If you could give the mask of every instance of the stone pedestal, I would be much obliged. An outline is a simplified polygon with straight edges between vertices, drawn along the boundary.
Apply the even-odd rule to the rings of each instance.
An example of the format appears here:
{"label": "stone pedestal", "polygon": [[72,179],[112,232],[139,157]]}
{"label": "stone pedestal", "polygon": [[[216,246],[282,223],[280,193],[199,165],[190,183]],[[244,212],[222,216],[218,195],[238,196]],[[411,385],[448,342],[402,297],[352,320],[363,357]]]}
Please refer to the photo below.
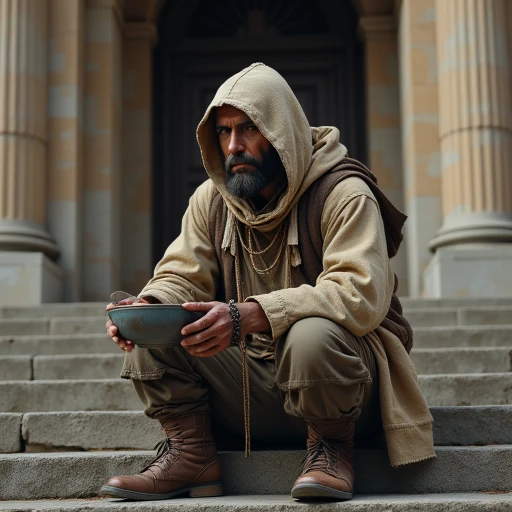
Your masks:
{"label": "stone pedestal", "polygon": [[61,301],[62,287],[62,281],[65,275],[61,268],[41,252],[29,252],[7,251],[0,253],[0,305],[37,305],[42,303],[57,302]]}
{"label": "stone pedestal", "polygon": [[468,244],[459,246],[443,247],[437,250],[425,271],[425,295],[429,298],[460,297],[512,297],[512,244]]}

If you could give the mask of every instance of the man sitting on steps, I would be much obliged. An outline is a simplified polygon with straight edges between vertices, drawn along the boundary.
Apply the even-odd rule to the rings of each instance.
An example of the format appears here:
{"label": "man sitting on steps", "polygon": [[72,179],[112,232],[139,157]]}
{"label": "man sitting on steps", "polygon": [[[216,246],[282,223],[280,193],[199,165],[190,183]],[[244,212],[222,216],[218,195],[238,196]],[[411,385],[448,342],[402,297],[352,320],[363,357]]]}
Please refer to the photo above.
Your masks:
{"label": "man sitting on steps", "polygon": [[181,235],[170,245],[140,297],[121,301],[125,304],[174,303],[206,315],[183,329],[182,347],[166,349],[141,349],[118,336],[117,329],[109,320],[106,330],[126,353],[122,377],[131,379],[149,417],[159,420],[168,437],[161,454],[138,475],[112,477],[101,493],[122,498],[147,500],[166,499],[181,495],[214,496],[223,494],[221,469],[211,429],[211,418],[231,434],[246,435],[247,453],[250,439],[272,443],[306,442],[307,454],[302,471],[291,491],[293,498],[351,499],[354,484],[353,459],[354,439],[378,435],[384,428],[391,466],[400,466],[434,457],[430,412],[417,384],[417,375],[408,354],[412,345],[412,333],[396,296],[396,279],[389,264],[402,239],[401,230],[406,217],[383,196],[372,173],[358,161],[349,158],[335,127],[311,128],[300,105],[286,81],[274,70],[258,62],[229,79],[220,87],[198,127],[197,137],[209,179],[197,189],[184,216]]}

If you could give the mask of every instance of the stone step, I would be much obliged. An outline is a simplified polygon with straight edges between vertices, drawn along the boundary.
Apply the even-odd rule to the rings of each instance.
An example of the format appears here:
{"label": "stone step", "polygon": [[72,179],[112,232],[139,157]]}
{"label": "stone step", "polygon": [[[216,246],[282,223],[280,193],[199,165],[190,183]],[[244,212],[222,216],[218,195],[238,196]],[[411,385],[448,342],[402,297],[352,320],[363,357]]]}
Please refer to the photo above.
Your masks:
{"label": "stone step", "polygon": [[414,329],[414,348],[446,348],[469,347],[512,347],[512,326],[492,326],[487,326],[425,327],[419,327]]}
{"label": "stone step", "polygon": [[459,314],[458,323],[461,325],[512,325],[512,306],[495,306],[493,307],[483,307],[459,309],[458,314]]}
{"label": "stone step", "polygon": [[[21,428],[23,415],[19,413],[0,413],[0,453],[12,453],[22,451],[22,445]],[[0,497],[0,503],[1,501],[1,495]]]}
{"label": "stone step", "polygon": [[20,320],[18,319],[4,319],[0,320],[0,336],[21,336],[47,334],[49,333],[50,320],[46,318],[38,319],[31,319]]}
{"label": "stone step", "polygon": [[141,406],[130,380],[114,379],[102,379],[100,380],[65,380],[31,381],[0,381],[0,412],[29,412],[110,410],[114,411],[127,410],[139,410]]}
{"label": "stone step", "polygon": [[8,501],[0,502],[0,512],[20,512],[24,511],[39,512],[125,512],[129,511],[154,512],[267,512],[271,511],[288,512],[298,511],[303,512],[325,512],[339,508],[346,512],[512,512],[512,493],[487,491],[478,493],[422,494],[356,494],[352,500],[338,505],[330,503],[301,502],[293,500],[289,493],[285,495],[242,495],[213,498],[192,498],[143,502],[109,499],[87,499],[20,501]]}
{"label": "stone step", "polygon": [[416,367],[418,374],[438,374],[455,373],[459,374],[464,373],[502,373],[512,371],[512,349],[508,347],[480,347],[476,348],[446,348],[430,349],[412,348],[411,357]]}
{"label": "stone step", "polygon": [[442,309],[435,308],[421,309],[413,309],[405,311],[405,316],[413,327],[434,327],[464,325],[512,325],[512,306],[486,306],[484,307],[450,308]]}
{"label": "stone step", "polygon": [[85,334],[106,334],[106,326],[107,316],[104,312],[102,316],[80,317],[67,317],[69,318],[57,317],[51,319],[50,330],[48,334],[62,335]]}
{"label": "stone step", "polygon": [[[65,303],[53,303],[43,304],[39,306],[0,306],[0,318],[22,318],[80,316],[98,316],[103,315],[105,311],[105,307],[109,300],[107,297],[105,302],[93,302],[85,303],[81,302]],[[404,310],[417,309],[423,309],[468,308],[492,307],[497,306],[512,306],[512,296],[509,298],[461,298],[431,299],[404,297],[399,297]]]}
{"label": "stone step", "polygon": [[[443,309],[413,309],[406,312],[406,317],[413,327],[440,327],[490,325],[512,325],[512,306],[501,306],[499,307],[488,307],[457,309],[453,308]],[[0,319],[0,335],[4,336],[11,335],[42,335],[47,334],[62,335],[85,334],[101,334],[105,332],[106,314],[94,316],[85,316],[15,319]]]}
{"label": "stone step", "polygon": [[124,359],[122,352],[117,354],[90,354],[70,355],[48,356],[35,356],[33,359],[33,380],[41,380],[76,379],[114,379],[119,378]]}
{"label": "stone step", "polygon": [[[108,336],[105,332],[97,334],[43,335],[20,335],[0,336],[0,356],[5,355],[60,355],[71,354],[120,353],[119,349]],[[446,348],[469,347],[512,347],[512,326],[497,326],[471,326],[419,327],[414,329],[414,348]]]}
{"label": "stone step", "polygon": [[33,375],[32,372],[32,356],[16,355],[12,356],[0,356],[0,381],[19,380],[32,380]]}
{"label": "stone step", "polygon": [[[142,411],[90,411],[88,412],[61,412],[0,414],[0,452],[9,453],[22,451],[21,439],[27,452],[74,450],[119,450],[123,449],[150,450],[164,437],[159,423],[146,417]],[[431,412],[434,419],[434,441],[437,446],[512,444],[512,432],[509,426],[512,422],[512,406],[488,406],[486,407],[432,407]],[[378,446],[385,447],[382,439]],[[120,432],[130,434],[120,436]]]}
{"label": "stone step", "polygon": [[0,307],[0,319],[22,319],[41,318],[64,317],[80,317],[101,316],[105,316],[105,308],[108,301],[102,303],[64,303],[44,304],[40,306],[4,306]]}
{"label": "stone step", "polygon": [[[30,412],[111,410],[115,411],[126,410],[140,410],[140,405],[130,381],[121,379],[102,379],[100,380],[63,380],[31,381],[0,381],[0,412]],[[419,377],[420,386],[430,406],[495,405],[503,405],[512,404],[512,372],[508,373],[424,375]]]}
{"label": "stone step", "polygon": [[[118,350],[118,354],[77,354],[55,355],[22,356],[0,356],[0,380],[33,380],[86,379],[114,379],[119,377],[124,358],[123,354]],[[471,348],[412,349],[411,356],[419,374],[474,373],[504,373],[512,370],[512,349],[505,347]]]}
{"label": "stone step", "polygon": [[[463,309],[448,309],[444,310],[430,309],[418,309],[407,312],[406,317],[414,328],[427,327],[439,328],[443,327],[468,326],[480,326],[484,325],[495,326],[512,326],[512,307],[501,307],[497,308]],[[76,317],[35,318],[27,319],[0,319],[0,336],[42,335],[46,334],[55,335],[100,334],[105,333],[106,314],[101,316]]]}
{"label": "stone step", "polygon": [[[80,303],[81,302],[67,303],[57,303],[43,304],[39,306],[0,306],[0,319],[28,319],[39,318],[104,316],[106,304],[108,303],[108,297],[104,302]],[[508,298],[470,298],[448,299],[428,299],[405,297],[401,297],[400,300],[405,311],[420,309],[434,309],[441,310],[449,308],[453,309],[470,308],[475,308],[508,307],[512,307],[512,297]]]}
{"label": "stone step", "polygon": [[21,356],[0,356],[0,380],[48,380],[71,379],[115,379],[119,377],[124,358],[123,353],[118,349],[118,354],[86,354]]}
{"label": "stone step", "polygon": [[452,308],[470,308],[502,306],[512,306],[512,296],[507,298],[456,298],[434,299],[429,299],[405,297],[400,297],[400,301],[405,312],[413,309],[424,309],[435,308],[439,309]]}
{"label": "stone step", "polygon": [[[79,315],[47,316],[37,315],[33,308],[29,309],[35,314],[31,317],[16,316],[9,318],[0,316],[0,336],[15,335],[72,334],[93,334],[105,332],[106,314],[104,309],[99,311],[89,308],[85,311],[89,315]],[[512,304],[507,306],[449,307],[443,309],[437,308],[413,308],[406,311],[405,315],[413,327],[446,327],[459,325],[463,326],[492,325],[512,325]],[[59,314],[61,310],[56,308],[55,313]],[[76,311],[69,307],[71,313]],[[50,312],[45,309],[41,311]],[[98,314],[91,315],[93,312]]]}
{"label": "stone step", "polygon": [[[356,474],[355,491],[359,493],[425,493],[435,491],[441,493],[487,491],[506,491],[512,488],[512,445],[477,447],[436,447],[437,458],[415,464],[394,468],[389,468],[389,461],[385,450],[355,450],[355,470]],[[143,451],[125,452],[89,452],[0,454],[0,474],[10,477],[0,479],[0,495],[5,500],[55,498],[69,498],[95,496],[111,475],[136,473],[154,457],[154,452]],[[232,495],[259,494],[288,494],[300,470],[303,450],[291,451],[253,451],[249,459],[245,458],[243,452],[220,452],[224,476],[225,493]]]}
{"label": "stone step", "polygon": [[512,373],[465,374],[423,375],[419,376],[420,386],[429,406],[460,406],[483,405],[503,405],[512,404]]}
{"label": "stone step", "polygon": [[120,354],[121,352],[118,346],[113,342],[109,336],[105,332],[101,334],[55,335],[20,336],[16,335],[10,336],[0,336],[0,356],[9,355],[52,355],[81,354],[85,353],[94,354],[108,353],[113,354]]}
{"label": "stone step", "polygon": [[102,316],[80,317],[31,318],[27,319],[0,319],[0,336],[25,335],[43,335],[47,334],[54,335],[93,334],[107,333],[105,326],[107,319],[106,314]]}

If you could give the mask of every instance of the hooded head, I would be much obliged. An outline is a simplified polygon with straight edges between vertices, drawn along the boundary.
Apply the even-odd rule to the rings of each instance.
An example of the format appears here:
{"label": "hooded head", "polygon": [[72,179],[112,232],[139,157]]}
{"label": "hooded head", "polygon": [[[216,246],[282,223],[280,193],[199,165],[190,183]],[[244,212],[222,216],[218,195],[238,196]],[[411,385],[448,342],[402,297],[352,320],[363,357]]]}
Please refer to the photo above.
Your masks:
{"label": "hooded head", "polygon": [[[311,128],[300,104],[287,83],[281,75],[271,68],[261,63],[256,63],[228,79],[218,90],[197,129],[197,136],[205,168],[214,183],[222,195],[229,208],[240,221],[253,227],[265,230],[273,229],[286,216],[305,190],[319,177],[330,169],[346,155],[346,149],[339,142],[339,131],[333,127]],[[215,109],[224,105],[229,105],[246,114],[266,140],[276,150],[286,174],[287,185],[274,210],[257,215],[245,200],[230,193],[226,184],[225,159],[220,148],[216,125]]]}

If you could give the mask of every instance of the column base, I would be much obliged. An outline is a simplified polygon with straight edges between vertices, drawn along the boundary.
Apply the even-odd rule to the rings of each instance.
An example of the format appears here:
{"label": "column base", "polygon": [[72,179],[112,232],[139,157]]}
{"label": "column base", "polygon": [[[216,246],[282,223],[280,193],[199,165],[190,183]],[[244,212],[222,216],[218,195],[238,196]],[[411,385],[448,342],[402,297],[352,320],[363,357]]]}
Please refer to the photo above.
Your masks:
{"label": "column base", "polygon": [[5,251],[0,253],[0,305],[36,305],[45,303],[62,301],[62,284],[64,276],[64,272],[61,268],[42,253],[30,252]]}
{"label": "column base", "polygon": [[479,298],[496,297],[512,297],[512,244],[471,244],[438,248],[424,271],[424,290],[423,295],[427,298],[454,298],[475,297]]}
{"label": "column base", "polygon": [[429,244],[429,250],[434,251],[441,247],[448,246],[456,246],[462,244],[481,244],[512,243],[512,215],[507,213],[491,212],[479,212],[475,213],[457,214],[448,216],[445,220],[443,225],[436,235]]}
{"label": "column base", "polygon": [[18,219],[13,220],[5,219],[0,219],[0,251],[14,251],[22,253],[27,252],[42,252],[55,261],[59,255],[59,250],[55,242],[51,237],[40,225],[26,220]]}

